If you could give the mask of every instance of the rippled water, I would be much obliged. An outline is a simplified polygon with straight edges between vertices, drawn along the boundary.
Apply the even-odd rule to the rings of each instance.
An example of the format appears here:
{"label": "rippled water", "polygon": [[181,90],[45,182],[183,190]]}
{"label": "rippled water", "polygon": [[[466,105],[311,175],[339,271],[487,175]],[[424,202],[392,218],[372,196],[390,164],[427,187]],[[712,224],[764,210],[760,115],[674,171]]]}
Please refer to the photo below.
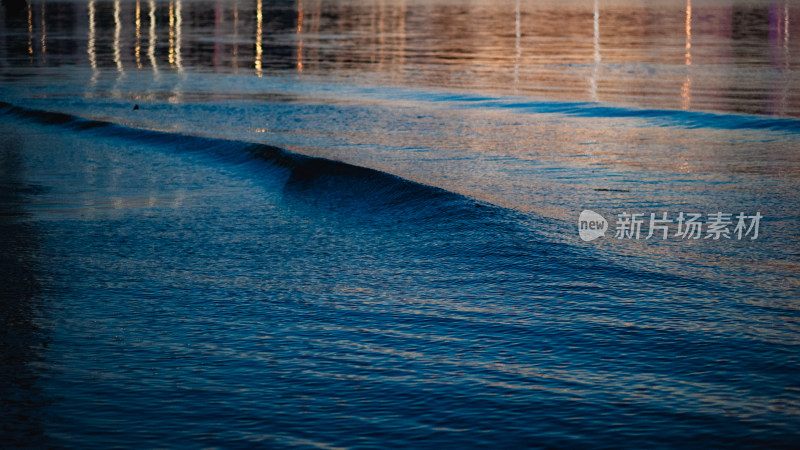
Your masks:
{"label": "rippled water", "polygon": [[[598,2],[338,1],[172,1],[87,1],[4,4],[0,24],[0,243],[1,441],[12,446],[129,447],[793,447],[800,431],[800,292],[798,48],[797,6],[782,1]],[[765,216],[757,240],[579,240],[576,219],[583,208],[611,217],[623,212],[759,212]]]}

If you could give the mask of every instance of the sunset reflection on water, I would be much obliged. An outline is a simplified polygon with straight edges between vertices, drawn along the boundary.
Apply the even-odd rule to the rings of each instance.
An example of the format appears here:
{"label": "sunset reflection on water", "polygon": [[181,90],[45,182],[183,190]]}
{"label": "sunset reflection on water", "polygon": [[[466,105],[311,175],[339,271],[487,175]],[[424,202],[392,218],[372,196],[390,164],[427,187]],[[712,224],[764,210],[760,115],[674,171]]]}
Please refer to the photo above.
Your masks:
{"label": "sunset reflection on water", "polygon": [[[67,63],[99,70],[134,71],[185,70],[231,73],[247,70],[257,76],[292,73],[329,80],[344,80],[357,83],[453,89],[586,101],[632,104],[652,108],[689,109],[775,115],[800,116],[796,42],[789,37],[800,33],[791,17],[800,14],[786,1],[757,3],[701,1],[642,2],[630,1],[559,2],[501,1],[486,4],[455,1],[316,1],[278,2],[261,0],[225,2],[150,1],[41,2],[28,8],[24,44],[20,35],[6,36],[2,46],[10,63],[42,66]],[[86,41],[63,42],[63,36],[87,36]]]}

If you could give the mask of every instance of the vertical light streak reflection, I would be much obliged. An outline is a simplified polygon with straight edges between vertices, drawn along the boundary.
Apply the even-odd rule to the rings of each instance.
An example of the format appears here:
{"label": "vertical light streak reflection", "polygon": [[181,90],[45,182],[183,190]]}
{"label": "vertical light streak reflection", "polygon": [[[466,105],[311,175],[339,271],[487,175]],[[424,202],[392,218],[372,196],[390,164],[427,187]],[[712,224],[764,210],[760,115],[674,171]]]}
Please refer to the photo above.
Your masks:
{"label": "vertical light streak reflection", "polygon": [[125,73],[122,61],[121,48],[121,31],[122,27],[120,17],[121,4],[120,0],[115,0],[113,5],[114,7],[113,14],[115,29],[114,27],[113,50],[113,57],[116,67],[118,73],[113,90],[113,95],[116,97],[121,97],[121,93],[118,86],[125,76]]}
{"label": "vertical light streak reflection", "polygon": [[256,38],[256,48],[254,64],[257,76],[260,77],[262,76],[262,60],[261,62],[263,48],[262,50],[262,19],[263,21],[262,12],[262,0],[257,0],[257,6],[256,19],[257,23]]}
{"label": "vertical light streak reflection", "polygon": [[137,0],[135,7],[135,30],[136,34],[135,55],[138,70],[142,68],[141,57],[141,13],[140,2],[141,1]]}
{"label": "vertical light streak reflection", "polygon": [[783,51],[784,55],[783,66],[783,74],[784,80],[782,90],[780,97],[779,114],[785,114],[788,103],[789,95],[791,91],[791,71],[789,47],[789,42],[790,32],[789,28],[790,24],[790,13],[788,0],[784,2],[783,13]]}
{"label": "vertical light streak reflection", "polygon": [[43,60],[46,60],[46,21],[45,17],[46,13],[44,1],[41,6],[41,29],[42,27],[41,36],[41,46],[42,56]]}
{"label": "vertical light streak reflection", "polygon": [[176,0],[175,17],[176,37],[175,56],[175,64],[177,68],[179,73],[183,73],[182,54],[182,48],[181,50],[182,42],[182,0]]}
{"label": "vertical light streak reflection", "polygon": [[400,2],[399,22],[398,26],[399,33],[398,60],[395,66],[399,71],[403,72],[405,67],[406,49],[407,40],[406,31],[406,24],[405,19],[407,15],[407,5],[405,0]]}
{"label": "vertical light streak reflection", "polygon": [[593,35],[594,59],[597,63],[601,60],[599,39],[600,39],[599,18],[599,0],[594,0],[593,30],[594,34]]}
{"label": "vertical light streak reflection", "polygon": [[302,36],[303,20],[303,5],[302,0],[298,0],[298,4],[297,9],[298,11],[297,28],[296,34],[298,35],[297,63],[297,70],[302,73],[303,69],[303,40]]}
{"label": "vertical light streak reflection", "polygon": [[593,29],[593,43],[594,53],[592,73],[590,77],[590,90],[591,100],[595,102],[599,101],[597,91],[597,82],[599,67],[601,61],[600,46],[599,7],[599,0],[594,0]]}
{"label": "vertical light streak reflection", "polygon": [[239,17],[238,2],[234,2],[234,40],[233,47],[232,64],[234,71],[234,73],[238,73],[238,19]]}
{"label": "vertical light streak reflection", "polygon": [[691,27],[692,19],[692,9],[691,0],[687,0],[686,13],[685,34],[686,32],[685,55],[685,65],[689,67],[692,63],[692,57],[691,53],[692,41]]}
{"label": "vertical light streak reflection", "polygon": [[783,37],[784,41],[783,46],[785,54],[785,64],[787,71],[789,68],[789,39],[790,33],[789,29],[790,23],[789,5],[787,0],[784,4],[784,35]]}
{"label": "vertical light streak reflection", "polygon": [[514,68],[514,92],[517,92],[519,80],[519,68],[521,60],[521,21],[520,0],[516,0],[515,9],[515,48],[516,52]]}
{"label": "vertical light streak reflection", "polygon": [[113,58],[118,72],[123,73],[124,71],[121,58],[121,52],[120,43],[121,31],[120,10],[120,0],[115,0],[114,5],[114,26],[115,24],[113,47]]}
{"label": "vertical light streak reflection", "polygon": [[155,75],[159,72],[157,62],[155,56],[155,50],[157,42],[156,29],[155,4],[155,0],[149,0],[149,32],[148,55],[151,66]]}
{"label": "vertical light streak reflection", "polygon": [[687,72],[686,78],[681,88],[682,109],[687,110],[691,108],[691,88],[692,80],[689,71],[692,64],[692,56],[691,52],[692,42],[691,26],[692,22],[692,9],[691,0],[687,0],[686,11],[686,15],[685,32],[686,36],[685,49],[685,64]]}
{"label": "vertical light streak reflection", "polygon": [[178,103],[182,101],[182,94],[183,68],[181,52],[182,36],[182,0],[175,0],[171,5],[170,11],[171,41],[174,45],[171,50],[172,63],[176,68],[179,75],[176,82],[171,91],[172,95],[169,99],[169,103]]}
{"label": "vertical light streak reflection", "polygon": [[175,22],[174,5],[174,1],[169,2],[169,11],[168,15],[169,19],[169,40],[168,61],[170,65],[174,67],[175,63]]}
{"label": "vertical light streak reflection", "polygon": [[32,12],[32,8],[30,3],[27,4],[28,20],[28,51],[29,55],[33,55],[33,29]]}
{"label": "vertical light streak reflection", "polygon": [[216,72],[220,65],[220,56],[223,51],[221,48],[222,45],[221,40],[221,28],[224,21],[225,11],[224,7],[218,2],[213,5],[214,17],[214,41],[213,62],[213,66]]}
{"label": "vertical light streak reflection", "polygon": [[386,59],[385,52],[386,47],[385,42],[385,19],[386,15],[385,6],[385,2],[381,0],[378,6],[378,17],[377,21],[378,27],[378,50],[377,55],[378,67],[378,71],[381,72]]}
{"label": "vertical light streak reflection", "polygon": [[95,14],[95,0],[90,0],[88,3],[88,11],[89,21],[88,40],[87,51],[92,72],[92,76],[90,82],[91,86],[97,82],[98,74],[96,48],[96,32],[95,23],[96,19]]}

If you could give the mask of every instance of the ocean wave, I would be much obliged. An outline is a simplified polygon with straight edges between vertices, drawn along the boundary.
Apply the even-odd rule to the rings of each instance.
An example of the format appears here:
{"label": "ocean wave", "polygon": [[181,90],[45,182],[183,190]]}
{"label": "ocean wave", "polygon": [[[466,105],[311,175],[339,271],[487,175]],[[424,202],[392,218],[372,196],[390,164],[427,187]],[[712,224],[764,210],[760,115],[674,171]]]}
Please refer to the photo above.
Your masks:
{"label": "ocean wave", "polygon": [[281,172],[281,176],[285,177],[285,193],[312,197],[315,204],[338,210],[354,211],[363,216],[389,211],[406,221],[436,221],[447,215],[449,221],[483,222],[480,217],[490,212],[495,215],[508,215],[517,213],[437,187],[416,182],[374,169],[329,159],[304,155],[281,148],[265,144],[214,138],[130,127],[103,120],[90,119],[64,113],[25,108],[0,101],[0,113],[48,125],[55,125],[74,130],[93,131],[107,137],[120,138],[168,148],[172,151],[198,153],[234,164],[258,164],[258,168]]}
{"label": "ocean wave", "polygon": [[462,105],[466,108],[483,108],[509,110],[524,113],[560,114],[577,117],[594,118],[624,118],[643,119],[659,126],[689,128],[708,128],[730,130],[748,129],[767,130],[794,133],[800,133],[800,119],[702,111],[640,108],[591,102],[521,101],[506,97],[493,97],[465,95],[442,94],[428,96],[431,102],[450,102]]}

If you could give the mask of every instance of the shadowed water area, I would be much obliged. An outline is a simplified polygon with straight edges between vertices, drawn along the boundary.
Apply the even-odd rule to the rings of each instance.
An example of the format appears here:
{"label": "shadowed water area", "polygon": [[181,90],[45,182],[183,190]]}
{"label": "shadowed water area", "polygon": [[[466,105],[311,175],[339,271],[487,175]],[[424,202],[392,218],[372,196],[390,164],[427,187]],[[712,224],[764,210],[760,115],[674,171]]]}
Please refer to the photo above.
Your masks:
{"label": "shadowed water area", "polygon": [[[13,446],[108,447],[489,447],[793,447],[800,431],[800,216],[800,144],[800,8],[784,1],[497,1],[174,1],[6,1],[0,9],[0,227],[0,441]],[[762,215],[758,236],[687,239],[670,230],[669,238],[616,239],[619,214],[681,213]],[[589,208],[611,222],[605,237],[586,243],[578,237],[578,215]]]}

